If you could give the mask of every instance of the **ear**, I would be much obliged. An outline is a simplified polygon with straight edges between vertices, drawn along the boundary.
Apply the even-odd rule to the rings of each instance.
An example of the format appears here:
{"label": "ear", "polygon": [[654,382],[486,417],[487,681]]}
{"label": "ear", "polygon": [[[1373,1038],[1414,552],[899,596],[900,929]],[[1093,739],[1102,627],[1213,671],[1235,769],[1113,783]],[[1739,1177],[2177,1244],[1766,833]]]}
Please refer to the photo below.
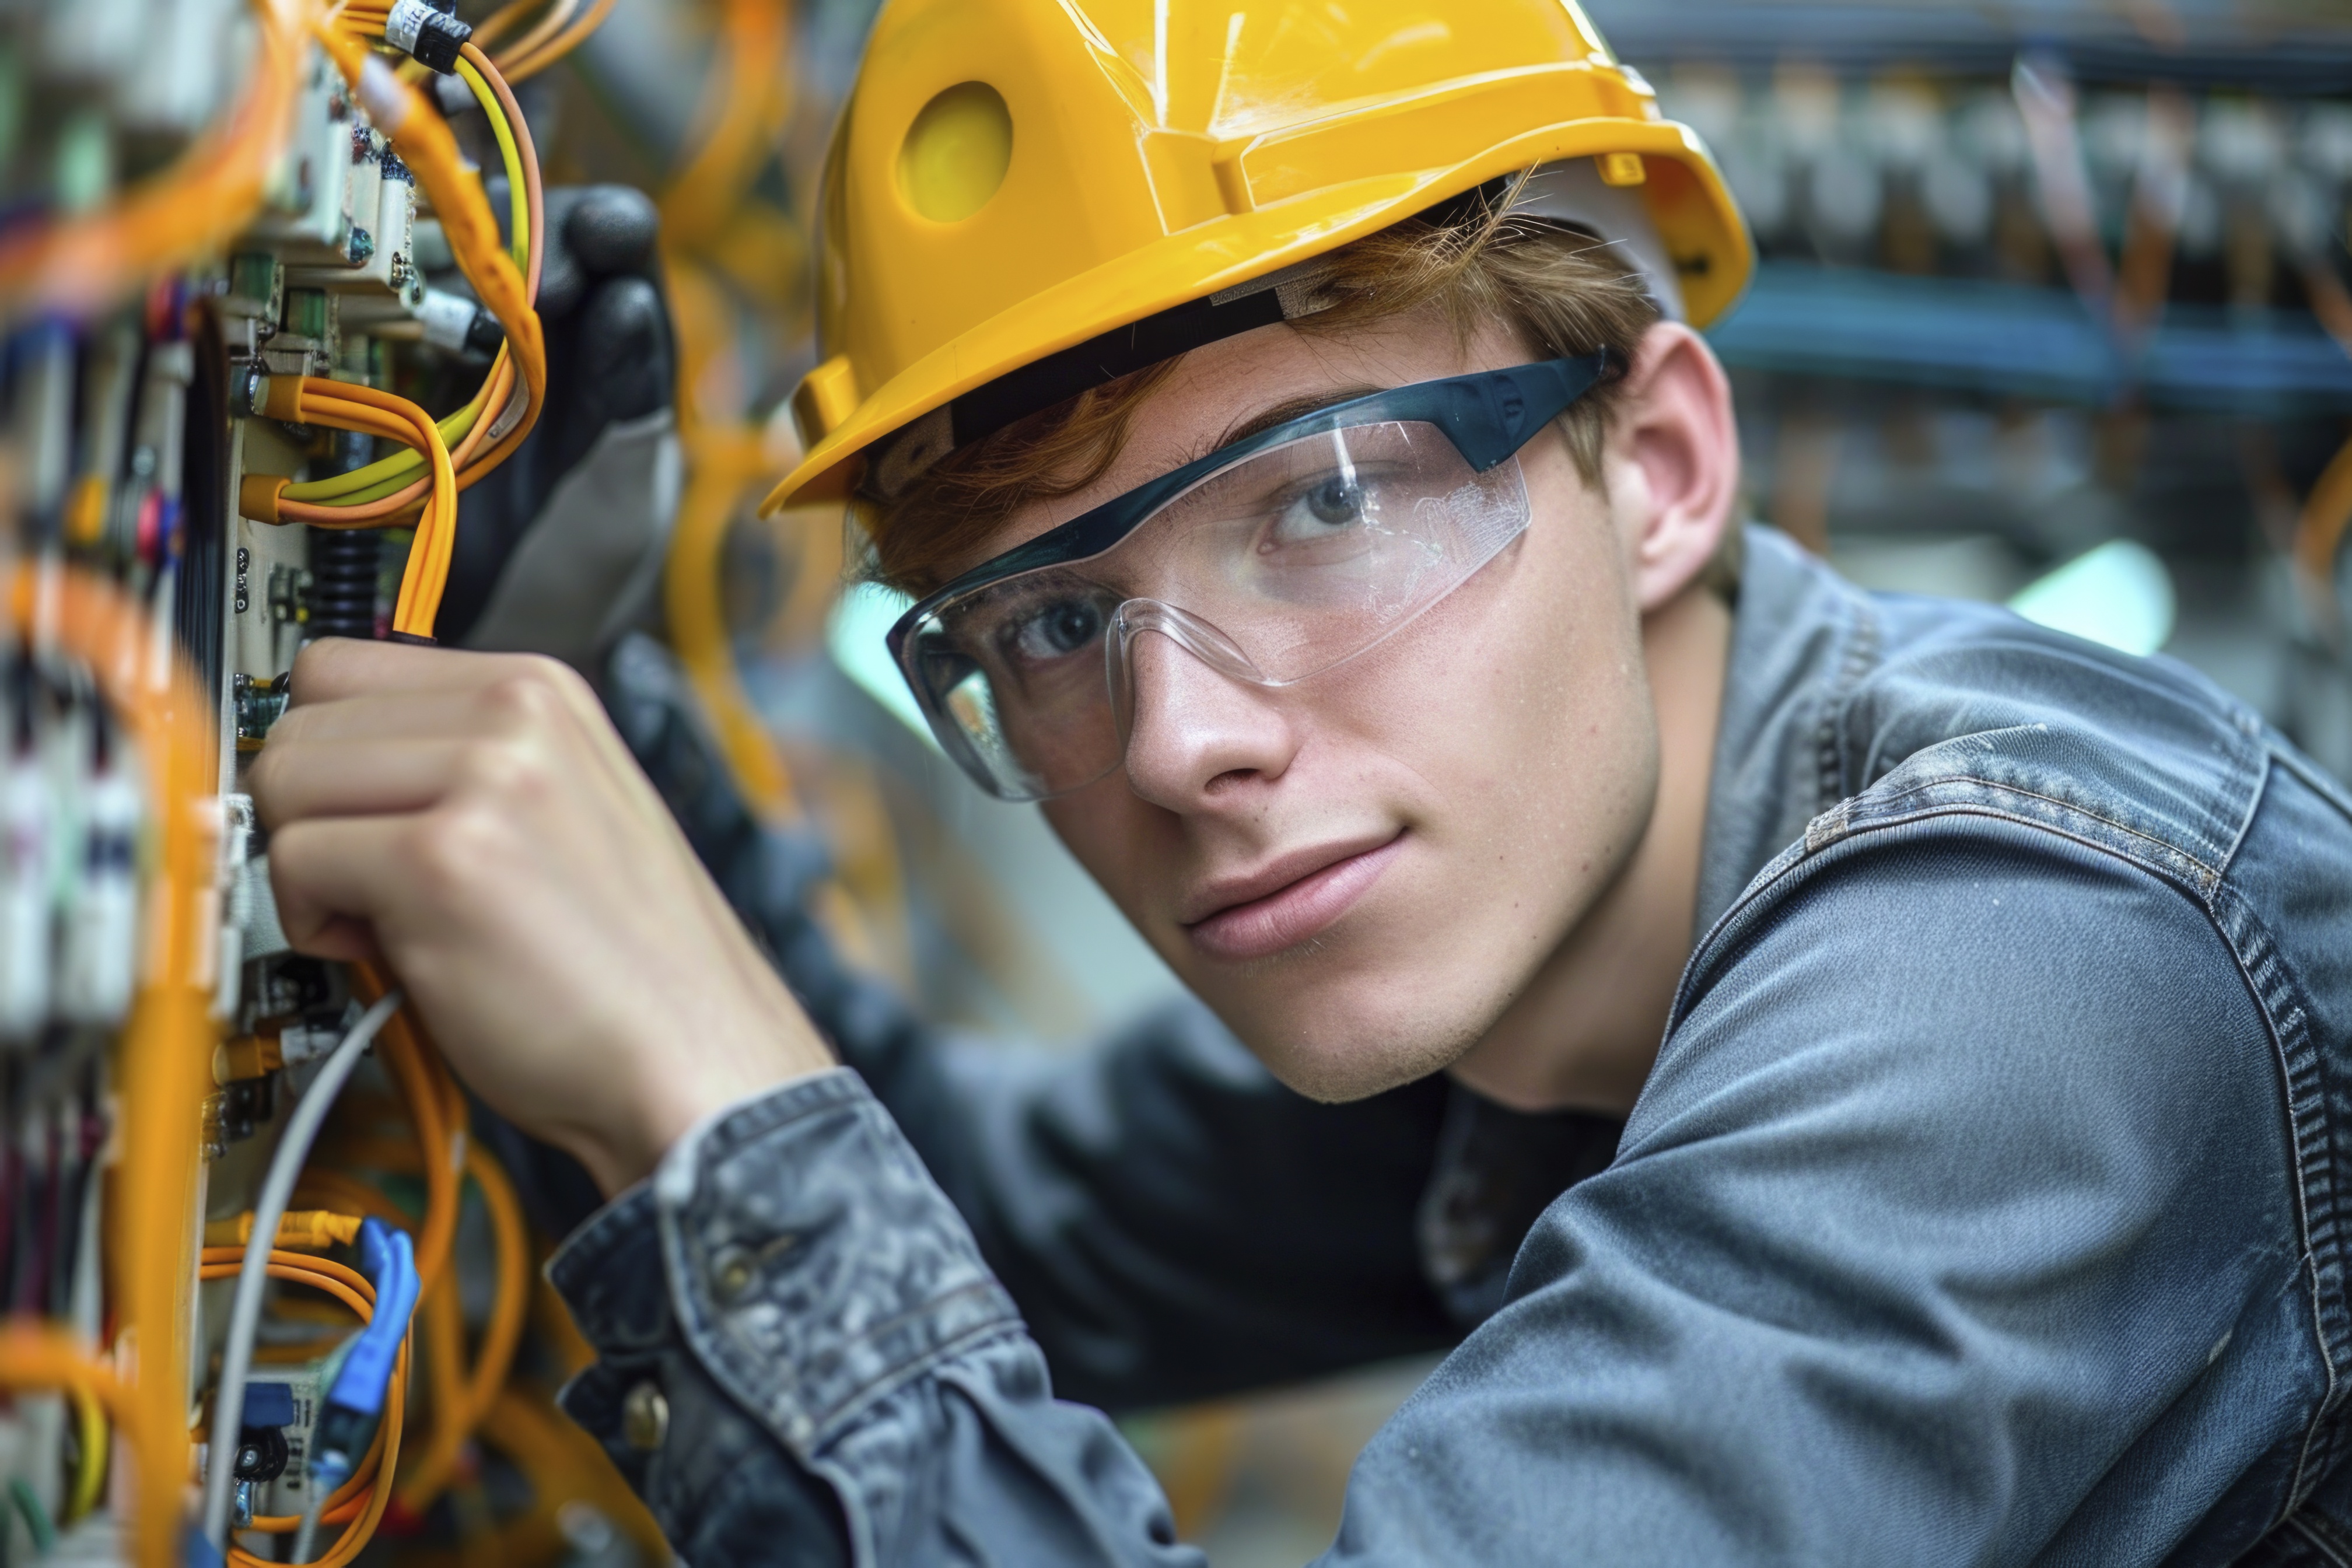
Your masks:
{"label": "ear", "polygon": [[1604,458],[1608,494],[1627,553],[1628,573],[1639,608],[1646,614],[1674,600],[1698,576],[1717,550],[1737,503],[1740,456],[1727,377],[1703,338],[1679,322],[1659,322],[1644,335],[1622,392]]}

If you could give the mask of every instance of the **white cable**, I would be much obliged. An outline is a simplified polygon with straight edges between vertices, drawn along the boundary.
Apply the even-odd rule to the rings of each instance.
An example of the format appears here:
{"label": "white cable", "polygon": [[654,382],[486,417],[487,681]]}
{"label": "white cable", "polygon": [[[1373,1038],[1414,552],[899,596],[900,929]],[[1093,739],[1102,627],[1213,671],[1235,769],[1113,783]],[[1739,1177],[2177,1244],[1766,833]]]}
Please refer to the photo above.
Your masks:
{"label": "white cable", "polygon": [[314,1561],[316,1536],[323,1507],[325,1489],[314,1486],[310,1499],[301,1516],[289,1562],[295,1563],[308,1563]]}
{"label": "white cable", "polygon": [[368,1008],[328,1056],[310,1085],[291,1110],[254,1206],[252,1228],[241,1263],[228,1323],[207,1458],[203,1522],[205,1539],[226,1557],[235,1467],[248,1372],[258,1328],[268,1260],[283,1214],[326,1114],[365,1049],[401,1003],[403,993],[396,986]]}

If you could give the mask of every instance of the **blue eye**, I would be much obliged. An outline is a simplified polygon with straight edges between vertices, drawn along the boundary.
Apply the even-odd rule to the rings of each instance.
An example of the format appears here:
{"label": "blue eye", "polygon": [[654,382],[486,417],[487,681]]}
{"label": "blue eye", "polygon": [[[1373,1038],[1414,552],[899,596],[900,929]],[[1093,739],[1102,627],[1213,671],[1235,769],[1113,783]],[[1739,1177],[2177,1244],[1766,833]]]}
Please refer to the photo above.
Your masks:
{"label": "blue eye", "polygon": [[1351,477],[1334,474],[1318,482],[1301,499],[1303,504],[1317,521],[1335,526],[1355,521],[1361,517],[1365,500],[1362,489]]}
{"label": "blue eye", "polygon": [[1104,620],[1100,606],[1087,599],[1065,599],[1041,606],[1016,626],[1012,642],[1016,654],[1024,658],[1045,659],[1066,657],[1095,642],[1102,634]]}
{"label": "blue eye", "polygon": [[1318,476],[1299,486],[1291,487],[1276,504],[1269,529],[1260,546],[1262,550],[1289,551],[1310,545],[1328,549],[1339,542],[1357,538],[1372,521],[1380,501],[1359,470],[1351,467]]}

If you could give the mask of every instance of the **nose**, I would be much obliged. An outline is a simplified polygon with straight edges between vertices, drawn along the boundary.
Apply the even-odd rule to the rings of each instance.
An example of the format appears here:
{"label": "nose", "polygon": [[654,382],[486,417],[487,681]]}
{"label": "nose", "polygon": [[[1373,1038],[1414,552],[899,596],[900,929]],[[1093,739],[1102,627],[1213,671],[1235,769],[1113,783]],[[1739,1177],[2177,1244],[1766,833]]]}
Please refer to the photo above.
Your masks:
{"label": "nose", "polygon": [[1125,742],[1125,770],[1137,796],[1177,813],[1196,811],[1213,804],[1228,804],[1252,782],[1269,782],[1285,773],[1297,754],[1300,738],[1287,708],[1265,689],[1214,668],[1165,632],[1150,628],[1135,633],[1127,647],[1120,715]]}

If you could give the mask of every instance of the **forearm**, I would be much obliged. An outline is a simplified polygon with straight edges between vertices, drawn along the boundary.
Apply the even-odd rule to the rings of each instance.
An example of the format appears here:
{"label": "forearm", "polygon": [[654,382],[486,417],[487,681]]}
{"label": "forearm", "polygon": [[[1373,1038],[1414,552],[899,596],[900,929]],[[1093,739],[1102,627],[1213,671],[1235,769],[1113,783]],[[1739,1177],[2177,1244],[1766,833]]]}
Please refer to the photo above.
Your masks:
{"label": "forearm", "polygon": [[983,1557],[1032,1563],[1186,1564],[1156,1484],[1099,1413],[1054,1401],[1042,1359],[952,1208],[855,1075],[835,1071],[740,1103],[680,1141],[655,1175],[584,1226],[551,1263],[551,1274],[600,1357],[565,1393],[564,1405],[614,1455],[685,1557],[703,1568],[736,1562],[897,1563],[942,1560],[953,1541],[984,1548]]}
{"label": "forearm", "polygon": [[1447,1097],[1434,1079],[1350,1106],[1317,1105],[1282,1087],[1195,1001],[1160,1007],[1089,1049],[1045,1055],[954,1042],[887,984],[845,963],[807,907],[826,863],[814,834],[759,821],[737,792],[672,655],[644,638],[630,638],[614,654],[603,689],[616,725],[719,888],[843,1062],[862,1077],[962,1215],[1069,1393],[1113,1409],[1187,1401],[1441,1346],[1459,1334],[1423,1275],[1413,1230]]}

